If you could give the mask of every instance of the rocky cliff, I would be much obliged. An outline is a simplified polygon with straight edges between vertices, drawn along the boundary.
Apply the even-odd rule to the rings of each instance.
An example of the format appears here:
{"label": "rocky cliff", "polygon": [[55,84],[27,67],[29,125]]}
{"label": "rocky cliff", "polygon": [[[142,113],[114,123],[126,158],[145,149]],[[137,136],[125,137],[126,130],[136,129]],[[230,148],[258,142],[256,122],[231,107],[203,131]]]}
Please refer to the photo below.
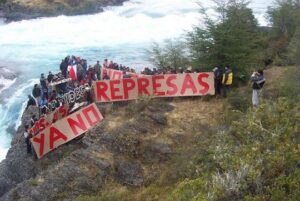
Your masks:
{"label": "rocky cliff", "polygon": [[16,21],[26,19],[31,19],[41,17],[49,17],[61,15],[67,15],[71,16],[74,15],[91,14],[101,12],[103,11],[103,7],[107,6],[111,6],[120,5],[127,0],[29,0],[31,1],[25,0],[6,0],[4,1],[0,1],[0,17],[4,17],[8,21]]}
{"label": "rocky cliff", "polygon": [[[173,182],[177,175],[186,174],[180,171],[177,164],[171,159],[178,156],[181,147],[190,146],[185,143],[193,143],[194,129],[198,129],[200,133],[208,128],[207,124],[215,122],[206,116],[212,117],[216,114],[210,110],[216,101],[203,102],[201,98],[189,98],[185,100],[150,99],[134,101],[129,103],[97,104],[105,120],[99,123],[82,137],[74,140],[49,153],[40,160],[36,160],[26,153],[26,147],[22,135],[24,131],[23,125],[30,120],[31,115],[37,112],[34,108],[30,108],[23,114],[22,123],[13,140],[12,145],[5,160],[0,163],[0,201],[16,200],[27,201],[79,200],[83,197],[103,194],[109,188],[109,195],[113,196],[111,191],[119,191],[125,188],[134,190],[144,188],[161,181]],[[193,108],[193,117],[187,108]],[[187,161],[179,165],[187,165]]]}
{"label": "rocky cliff", "polygon": [[27,154],[25,145],[22,133],[24,132],[23,125],[27,123],[32,115],[38,112],[34,108],[30,108],[23,114],[22,123],[13,140],[12,145],[5,160],[1,162],[0,169],[0,200],[41,200],[45,201],[49,200],[72,200],[81,195],[96,193],[102,189],[109,180],[114,180],[120,184],[135,187],[143,186],[156,178],[159,173],[158,169],[153,169],[153,162],[162,162],[166,161],[172,152],[170,144],[159,140],[162,136],[158,136],[167,124],[166,112],[172,111],[173,107],[166,102],[156,101],[142,101],[138,103],[127,106],[105,105],[98,105],[105,117],[104,121],[100,123],[86,134],[83,138],[76,139],[65,145],[50,153],[40,160],[35,160],[32,156]]}

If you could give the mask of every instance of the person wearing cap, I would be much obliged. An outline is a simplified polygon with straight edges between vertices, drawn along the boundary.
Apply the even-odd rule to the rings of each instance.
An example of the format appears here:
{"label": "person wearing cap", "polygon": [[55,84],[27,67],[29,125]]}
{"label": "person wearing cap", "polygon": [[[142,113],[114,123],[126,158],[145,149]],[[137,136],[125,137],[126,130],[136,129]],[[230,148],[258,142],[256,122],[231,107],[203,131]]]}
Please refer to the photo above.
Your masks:
{"label": "person wearing cap", "polygon": [[223,90],[223,97],[227,97],[227,95],[229,91],[231,84],[232,86],[233,79],[233,75],[232,71],[229,66],[226,66],[225,69],[225,73],[224,71],[222,80]]}

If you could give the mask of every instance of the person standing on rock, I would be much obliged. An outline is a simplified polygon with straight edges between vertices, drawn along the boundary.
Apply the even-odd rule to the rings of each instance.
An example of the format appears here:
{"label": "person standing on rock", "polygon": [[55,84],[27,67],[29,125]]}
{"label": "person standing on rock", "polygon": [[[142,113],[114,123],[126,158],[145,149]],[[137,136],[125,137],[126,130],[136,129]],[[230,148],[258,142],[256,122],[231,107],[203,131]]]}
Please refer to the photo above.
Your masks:
{"label": "person standing on rock", "polygon": [[32,92],[33,97],[37,99],[40,97],[41,97],[41,89],[38,84],[35,84],[33,89]]}
{"label": "person standing on rock", "polygon": [[252,96],[252,103],[254,107],[260,106],[259,105],[259,97],[261,93],[261,89],[262,89],[265,83],[265,78],[263,74],[263,70],[257,70],[255,73],[254,71],[251,77],[252,87],[253,91]]}
{"label": "person standing on rock", "polygon": [[43,73],[42,72],[40,79],[40,84],[44,90],[46,88],[47,90],[47,81]]}
{"label": "person standing on rock", "polygon": [[37,106],[36,100],[30,95],[28,95],[28,100],[27,104],[26,109],[27,110],[29,106]]}
{"label": "person standing on rock", "polygon": [[67,78],[67,71],[69,58],[67,57],[64,59],[63,59],[60,65],[60,69],[62,74],[64,78]]}

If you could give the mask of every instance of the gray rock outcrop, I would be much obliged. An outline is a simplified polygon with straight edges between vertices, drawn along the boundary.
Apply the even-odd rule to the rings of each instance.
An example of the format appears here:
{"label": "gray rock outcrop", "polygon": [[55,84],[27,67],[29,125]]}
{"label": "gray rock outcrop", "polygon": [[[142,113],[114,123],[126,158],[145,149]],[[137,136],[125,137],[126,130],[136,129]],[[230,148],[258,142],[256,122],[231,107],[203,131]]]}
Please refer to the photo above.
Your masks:
{"label": "gray rock outcrop", "polygon": [[[15,200],[30,201],[75,200],[78,196],[98,194],[104,187],[107,180],[113,180],[123,185],[127,185],[133,187],[139,187],[153,181],[159,177],[159,171],[153,168],[153,163],[157,162],[162,163],[167,161],[172,151],[171,145],[156,141],[157,133],[164,128],[167,123],[167,119],[165,113],[171,111],[172,107],[167,102],[151,101],[143,106],[140,110],[133,113],[125,114],[120,111],[115,113],[116,108],[111,109],[107,106],[105,112],[105,119],[85,134],[49,153],[40,160],[35,159],[33,156],[26,153],[26,146],[23,138],[24,126],[29,120],[32,114],[37,112],[33,106],[24,112],[22,119],[22,123],[13,139],[11,147],[5,160],[0,163],[0,201],[11,201]],[[122,122],[118,122],[118,125],[112,128],[110,124],[116,120],[120,115],[123,116]],[[132,107],[136,109],[135,104],[133,102],[128,108]],[[99,104],[99,109],[103,110],[103,105]],[[130,114],[130,117],[125,116]]]}

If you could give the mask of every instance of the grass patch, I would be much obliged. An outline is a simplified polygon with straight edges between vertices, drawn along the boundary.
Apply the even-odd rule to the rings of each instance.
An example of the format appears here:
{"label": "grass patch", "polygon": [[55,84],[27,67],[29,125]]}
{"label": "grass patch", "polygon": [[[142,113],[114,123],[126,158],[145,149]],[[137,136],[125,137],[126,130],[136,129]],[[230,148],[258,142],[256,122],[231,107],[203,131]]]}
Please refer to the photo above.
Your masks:
{"label": "grass patch", "polygon": [[39,183],[37,179],[35,178],[33,179],[31,179],[28,181],[29,185],[34,186],[38,186]]}
{"label": "grass patch", "polygon": [[75,199],[75,201],[132,201],[132,194],[128,188],[112,181],[111,181],[105,185],[105,187],[102,192],[98,192],[100,193],[96,195],[88,195],[80,196]]}

